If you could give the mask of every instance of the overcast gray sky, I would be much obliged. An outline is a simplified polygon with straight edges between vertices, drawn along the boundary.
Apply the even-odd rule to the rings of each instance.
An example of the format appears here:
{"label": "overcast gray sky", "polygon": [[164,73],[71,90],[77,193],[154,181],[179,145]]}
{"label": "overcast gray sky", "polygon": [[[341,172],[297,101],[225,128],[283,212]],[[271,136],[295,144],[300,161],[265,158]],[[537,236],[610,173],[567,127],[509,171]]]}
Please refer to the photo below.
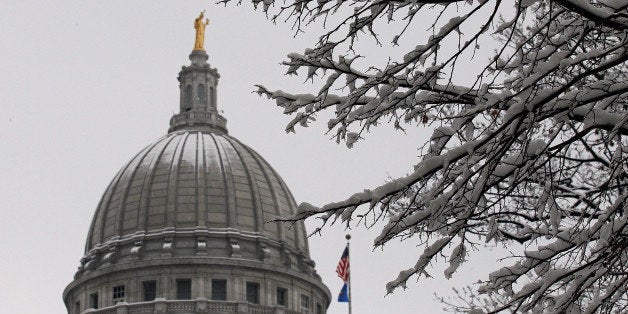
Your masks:
{"label": "overcast gray sky", "polygon": [[[72,279],[83,253],[85,237],[94,211],[101,194],[120,167],[145,146],[166,133],[169,119],[179,106],[177,74],[182,65],[188,64],[194,38],[193,19],[205,8],[211,21],[207,31],[206,45],[211,65],[218,68],[221,78],[218,90],[218,105],[227,119],[230,133],[263,155],[286,181],[298,202],[306,201],[318,205],[341,199],[365,188],[375,187],[388,177],[406,174],[416,160],[417,149],[429,134],[429,130],[414,128],[404,134],[386,126],[380,128],[352,149],[337,145],[324,134],[325,118],[308,129],[297,129],[297,134],[286,134],[283,129],[290,118],[271,102],[252,93],[254,84],[262,83],[269,88],[303,92],[315,92],[303,78],[282,76],[286,69],[278,65],[290,51],[301,52],[316,41],[316,31],[293,38],[289,25],[274,25],[247,3],[242,6],[215,6],[212,1],[17,1],[1,0],[0,5],[0,154],[0,291],[3,313],[66,313],[60,294]],[[372,251],[372,242],[378,230],[354,230],[351,249],[354,313],[438,313],[442,306],[434,300],[433,293],[450,294],[451,286],[477,281],[494,260],[488,253],[464,266],[449,282],[442,276],[443,266],[433,270],[434,279],[410,282],[408,289],[385,297],[385,283],[395,278],[399,270],[413,266],[420,252],[414,240],[387,246],[384,251]],[[335,268],[345,243],[343,226],[339,224],[310,239],[311,256],[317,263],[317,269],[335,298],[343,282],[335,275]],[[346,313],[346,303],[332,302],[328,314]],[[306,223],[311,231],[316,220]]]}

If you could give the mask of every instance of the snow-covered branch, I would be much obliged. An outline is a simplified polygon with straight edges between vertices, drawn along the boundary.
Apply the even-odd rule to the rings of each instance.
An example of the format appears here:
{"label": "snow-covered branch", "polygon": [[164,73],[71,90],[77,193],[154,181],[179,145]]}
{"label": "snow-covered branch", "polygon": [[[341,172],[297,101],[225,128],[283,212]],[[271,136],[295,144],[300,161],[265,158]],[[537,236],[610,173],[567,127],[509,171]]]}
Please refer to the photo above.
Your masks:
{"label": "snow-covered branch", "polygon": [[[293,216],[280,218],[286,222],[317,217],[323,222],[317,232],[338,219],[347,224],[370,216],[385,223],[373,244],[378,247],[396,239],[419,239],[425,248],[416,263],[387,285],[388,292],[404,286],[409,278],[426,275],[436,256],[449,255],[445,277],[449,279],[472,252],[467,248],[480,242],[520,242],[526,249],[514,257],[517,263],[491,273],[480,290],[488,294],[487,299],[503,298],[500,303],[469,300],[462,307],[449,303],[452,309],[525,312],[618,311],[628,306],[626,287],[628,258],[627,194],[628,188],[628,4],[613,0],[586,1],[574,0],[518,0],[506,3],[499,0],[461,1],[322,1],[298,0],[282,2],[253,0],[274,21],[291,21],[298,32],[311,23],[324,23],[327,29],[315,45],[301,53],[290,53],[284,63],[288,73],[320,84],[311,94],[299,94],[258,86],[258,93],[268,97],[294,119],[285,128],[292,133],[298,126],[309,127],[321,112],[332,112],[325,130],[350,147],[367,138],[370,128],[390,122],[397,129],[419,124],[432,125],[433,133],[415,165],[408,165],[409,174],[320,207],[303,202]],[[358,35],[365,34],[383,46],[379,29],[400,25],[391,42],[391,49],[403,49],[396,58],[369,61],[356,50]],[[419,19],[431,19],[430,35],[422,36]],[[473,79],[461,84],[460,75],[468,75],[469,61],[475,63]],[[493,52],[480,48],[479,42],[494,41]]]}
{"label": "snow-covered branch", "polygon": [[[626,31],[628,28],[628,16],[625,11],[628,6],[626,3],[620,4],[622,1],[599,1],[602,3],[608,5],[604,8],[594,5],[590,2],[581,0],[556,0],[557,3],[563,6],[588,19],[605,26],[613,28],[619,31]],[[616,5],[611,5],[612,2]]]}

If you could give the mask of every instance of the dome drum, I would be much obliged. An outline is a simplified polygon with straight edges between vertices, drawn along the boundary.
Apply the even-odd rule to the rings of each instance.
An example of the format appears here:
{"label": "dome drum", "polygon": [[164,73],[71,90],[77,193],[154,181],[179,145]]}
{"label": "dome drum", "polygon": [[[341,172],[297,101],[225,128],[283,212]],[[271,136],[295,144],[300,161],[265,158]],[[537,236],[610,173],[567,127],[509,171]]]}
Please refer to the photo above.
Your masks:
{"label": "dome drum", "polygon": [[[305,295],[311,302],[309,312],[316,313],[316,307],[326,307],[329,302],[329,292],[318,280],[269,265],[258,265],[245,260],[236,261],[225,259],[210,259],[186,258],[184,263],[173,263],[167,260],[146,262],[139,264],[126,265],[122,264],[94,272],[75,282],[65,290],[66,299],[82,300],[86,303],[90,302],[90,296],[99,295],[95,308],[85,313],[114,313],[118,307],[109,291],[118,286],[124,286],[126,291],[124,303],[152,306],[150,313],[222,313],[219,309],[232,308],[231,313],[249,313],[249,307],[276,313],[302,313],[300,298]],[[177,295],[177,280],[190,280],[190,295],[183,299]],[[146,301],[142,285],[147,282],[155,282],[157,299]],[[258,299],[255,303],[247,301],[246,287],[249,282],[258,285]],[[224,300],[214,294],[216,290],[213,286],[217,280],[226,283]],[[157,309],[161,299],[168,304],[188,305],[188,310],[172,307],[162,312]],[[283,306],[277,307],[276,292],[283,288],[287,293],[286,302]],[[146,312],[130,306],[128,313]],[[207,308],[194,308],[197,303],[205,303]]]}

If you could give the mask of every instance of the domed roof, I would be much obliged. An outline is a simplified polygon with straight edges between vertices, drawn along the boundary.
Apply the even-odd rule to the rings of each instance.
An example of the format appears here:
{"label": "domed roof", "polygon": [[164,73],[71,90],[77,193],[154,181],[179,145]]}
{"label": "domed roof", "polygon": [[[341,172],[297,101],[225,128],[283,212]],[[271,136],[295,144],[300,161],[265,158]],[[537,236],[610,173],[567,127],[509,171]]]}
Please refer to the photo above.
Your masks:
{"label": "domed roof", "polygon": [[[282,179],[258,153],[228,134],[226,123],[217,106],[218,72],[207,63],[208,56],[203,49],[194,49],[190,55],[191,65],[182,67],[178,77],[180,93],[179,112],[171,118],[168,134],[144,148],[122,167],[106,189],[96,209],[87,237],[85,251],[73,281],[64,289],[63,298],[69,313],[80,313],[87,308],[94,313],[164,311],[171,313],[211,312],[215,310],[254,313],[274,313],[277,308],[294,313],[311,311],[316,301],[316,312],[324,312],[331,298],[329,290],[322,282],[310,257],[304,224],[300,221],[290,224],[274,222],[274,218],[294,214],[296,207],[295,201]],[[289,294],[300,297],[307,302],[286,302]],[[196,20],[202,22],[203,13]]]}
{"label": "domed roof", "polygon": [[210,233],[236,232],[262,238],[268,241],[283,245],[309,256],[305,231],[301,222],[288,227],[284,223],[270,222],[274,217],[291,215],[295,209],[295,201],[282,179],[268,163],[255,151],[229,135],[199,130],[178,130],[170,133],[144,148],[125,165],[113,179],[104,193],[95,213],[87,238],[86,253],[111,241],[118,242],[125,238],[161,233],[167,230],[185,231],[204,230]]}

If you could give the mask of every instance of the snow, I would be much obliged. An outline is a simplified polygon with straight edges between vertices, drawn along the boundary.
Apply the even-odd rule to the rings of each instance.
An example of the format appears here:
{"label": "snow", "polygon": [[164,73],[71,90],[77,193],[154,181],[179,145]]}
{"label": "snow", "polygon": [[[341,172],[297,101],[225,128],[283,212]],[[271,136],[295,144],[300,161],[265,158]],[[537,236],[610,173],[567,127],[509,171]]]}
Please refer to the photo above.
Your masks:
{"label": "snow", "polygon": [[449,261],[450,262],[450,266],[446,269],[444,273],[446,278],[449,279],[453,276],[452,275],[459,267],[465,260],[466,250],[463,242],[462,242],[456,246],[451,254]]}
{"label": "snow", "polygon": [[[610,15],[618,2],[609,0],[609,7],[594,6],[583,0],[562,0],[550,7],[538,0],[519,0],[514,3],[524,11],[517,15],[508,4],[498,7],[495,15],[506,17],[483,21],[502,39],[494,53],[471,60],[464,59],[491,34],[470,22],[478,18],[474,10],[489,2],[467,2],[460,11],[450,10],[438,20],[432,19],[428,34],[402,48],[400,33],[390,35],[399,50],[379,67],[368,59],[352,62],[363,55],[351,43],[356,33],[377,34],[381,26],[373,21],[382,19],[393,24],[419,17],[428,19],[434,7],[421,5],[422,1],[404,1],[368,7],[371,2],[324,2],[326,8],[349,3],[355,10],[345,26],[330,29],[314,49],[306,49],[304,54],[290,53],[285,64],[289,74],[297,74],[321,85],[314,94],[292,94],[260,88],[259,93],[268,96],[293,117],[286,130],[293,131],[296,125],[308,126],[312,116],[326,110],[333,115],[325,126],[350,148],[359,140],[367,140],[370,128],[388,122],[393,128],[404,129],[403,124],[430,124],[433,133],[420,151],[418,164],[408,166],[409,174],[320,207],[303,203],[295,217],[300,219],[320,214],[338,217],[345,223],[380,206],[387,216],[373,245],[380,246],[397,237],[417,237],[429,243],[414,266],[401,272],[387,287],[388,292],[404,286],[410,277],[425,274],[425,268],[456,239],[460,238],[447,260],[444,277],[450,278],[465,260],[467,239],[460,236],[467,232],[485,243],[496,242],[507,246],[512,237],[525,244],[526,252],[513,252],[515,262],[491,273],[480,291],[497,291],[511,296],[503,302],[520,302],[523,311],[541,311],[548,309],[545,300],[555,300],[554,310],[560,313],[574,308],[567,302],[569,294],[589,293],[588,287],[608,279],[605,275],[576,269],[612,247],[623,219],[625,194],[613,182],[625,183],[626,150],[628,82],[625,78],[625,19]],[[455,85],[459,76],[476,64],[483,70],[469,70],[477,79],[468,84]],[[323,10],[308,12],[316,17],[343,13]],[[334,59],[331,52],[348,47],[347,54]],[[447,48],[450,42],[459,43],[461,51]],[[406,6],[408,10],[400,15],[398,8]],[[306,66],[306,73],[296,73]]]}

